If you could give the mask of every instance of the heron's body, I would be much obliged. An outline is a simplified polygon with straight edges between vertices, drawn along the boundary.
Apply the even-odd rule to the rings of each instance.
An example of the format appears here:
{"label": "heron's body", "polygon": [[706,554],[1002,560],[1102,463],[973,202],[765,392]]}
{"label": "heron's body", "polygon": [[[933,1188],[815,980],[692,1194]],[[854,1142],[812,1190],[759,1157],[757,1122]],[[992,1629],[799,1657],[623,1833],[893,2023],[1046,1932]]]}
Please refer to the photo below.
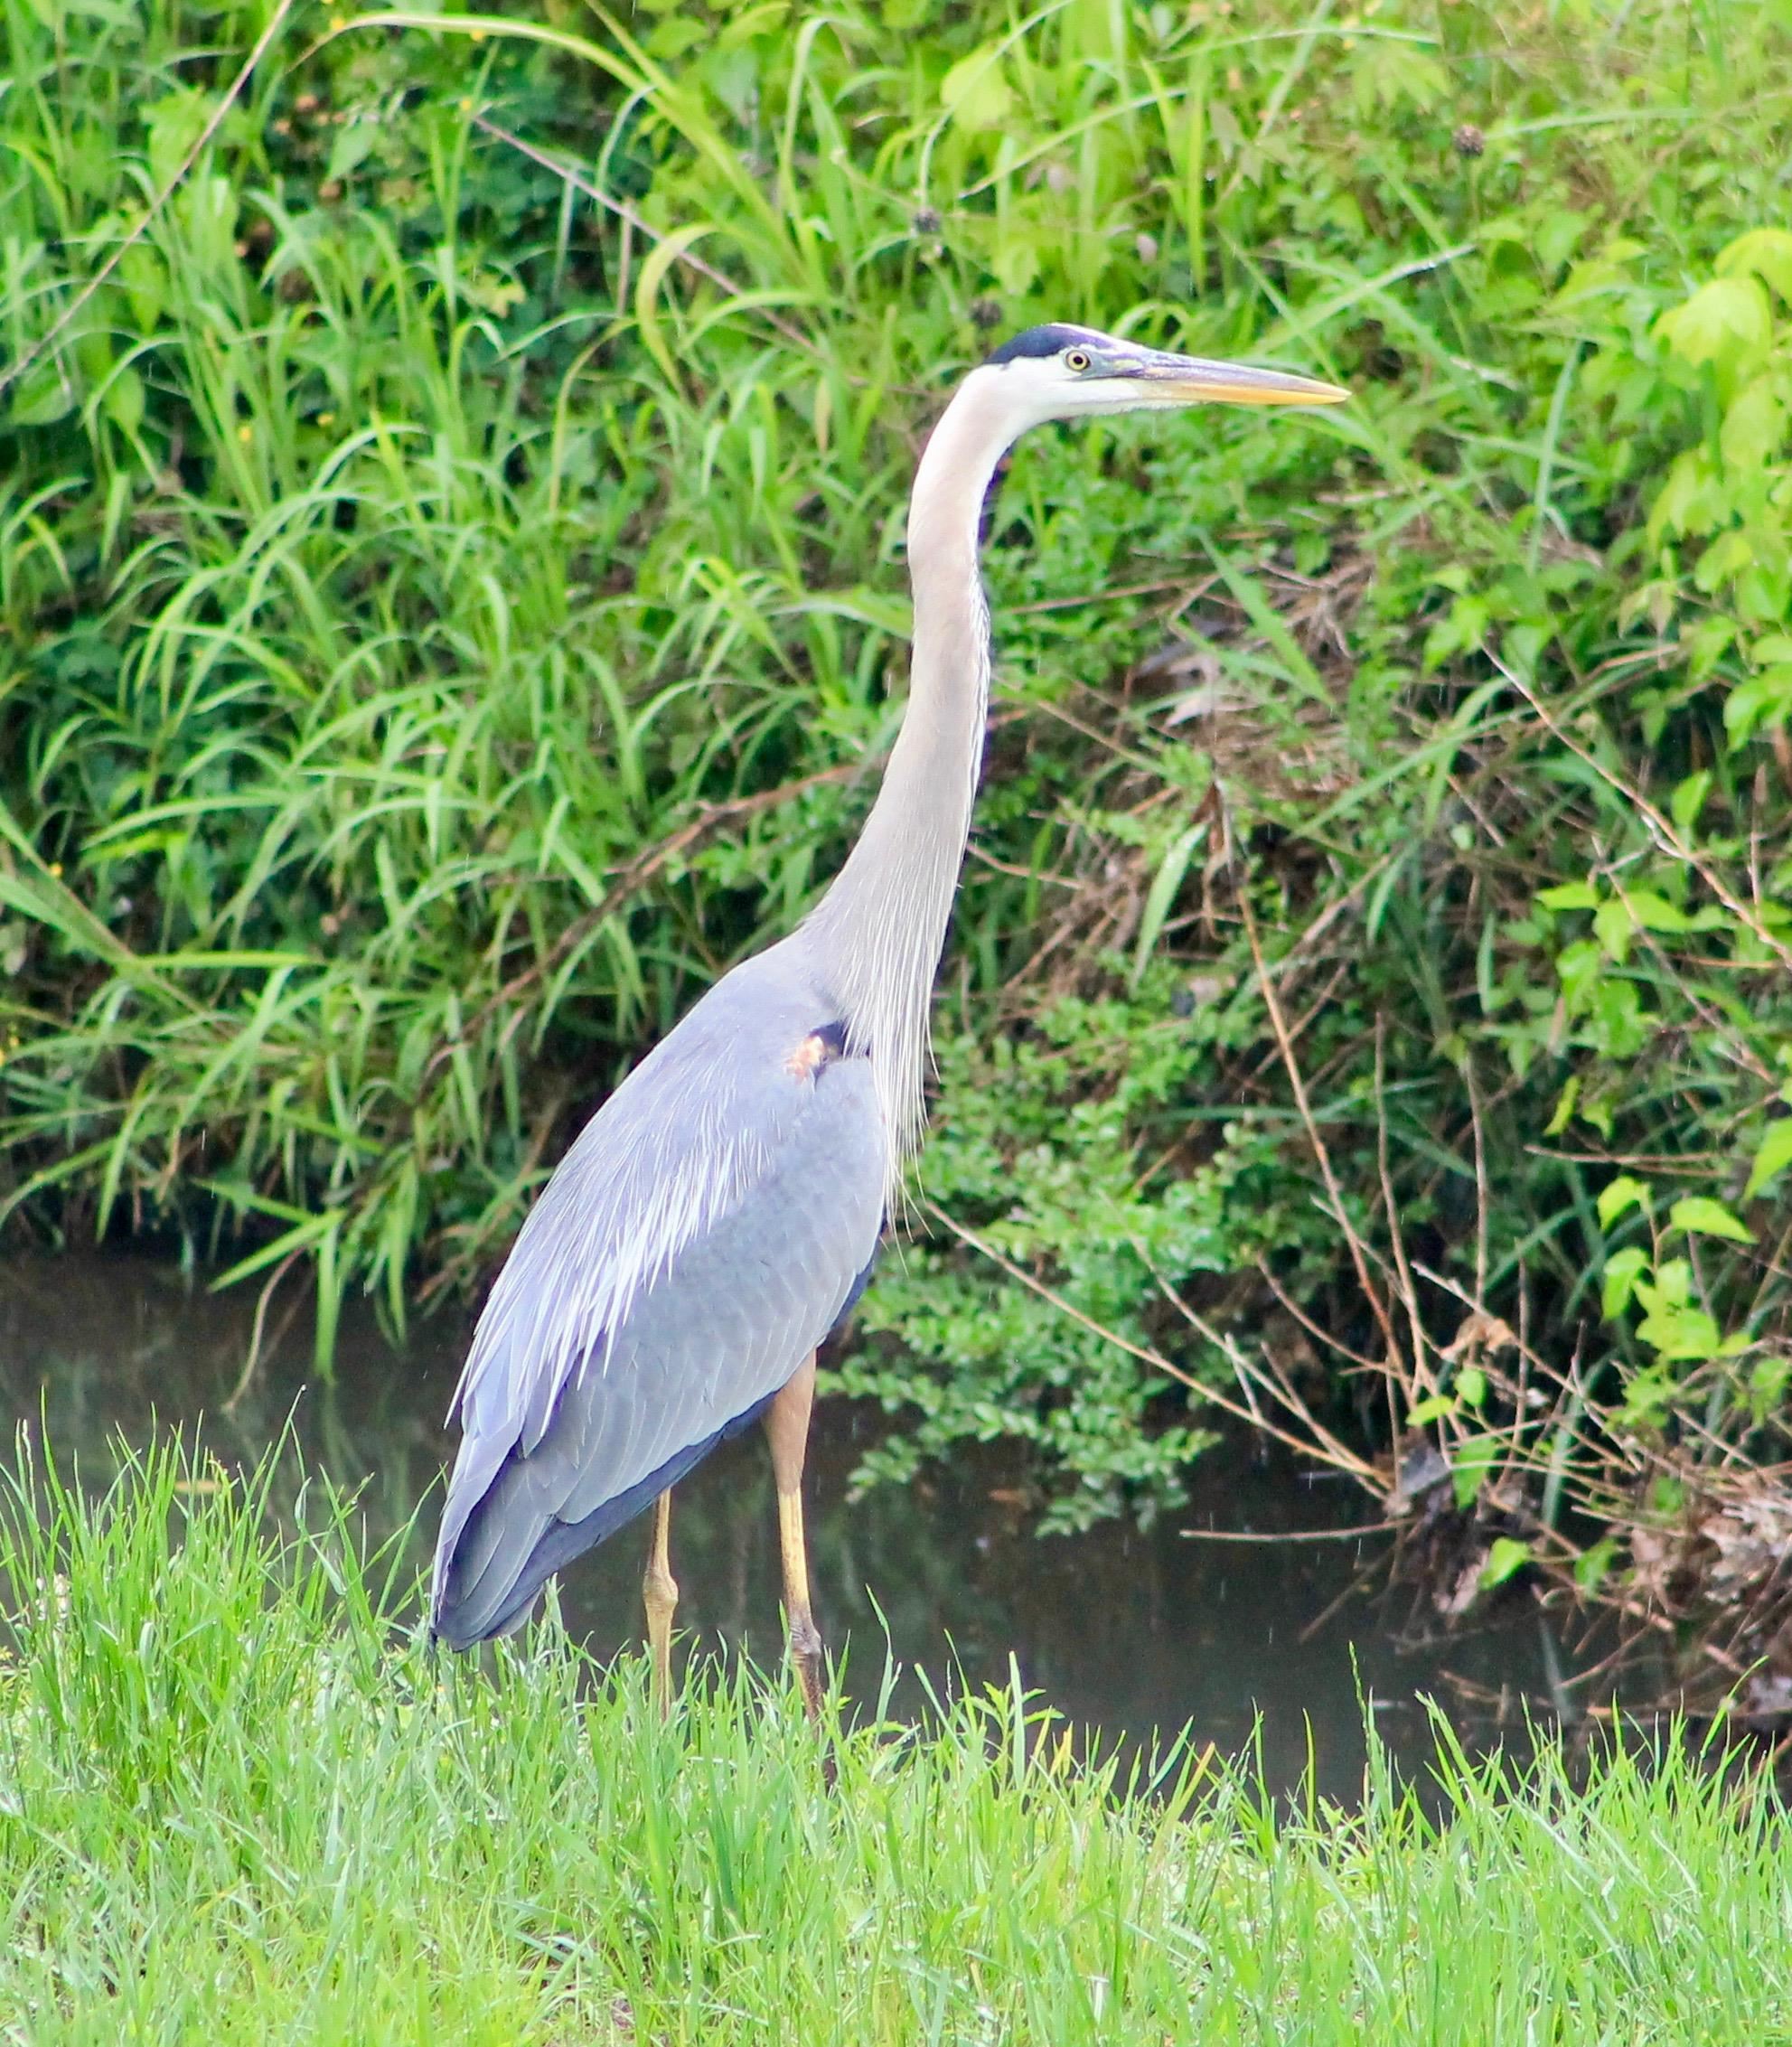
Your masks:
{"label": "heron's body", "polygon": [[1327,403],[1345,394],[1303,379],[1161,354],[1079,328],[1032,329],[966,378],[927,444],[911,501],[906,542],[915,601],[909,705],[877,801],[842,872],[797,933],[727,974],[624,1081],[585,1129],[529,1217],[483,1315],[455,1401],[464,1432],[438,1535],[432,1607],[435,1632],[459,1646],[503,1631],[525,1617],[547,1577],[657,1498],[661,1502],[647,1585],[659,1681],[664,1685],[671,1602],[664,1500],[669,1488],[711,1445],[765,1413],[772,1441],[793,1633],[812,1644],[800,1666],[812,1707],[819,1648],[808,1615],[799,1488],[813,1354],[864,1283],[890,1194],[920,1133],[928,1008],[966,844],[981,753],[990,679],[989,615],[977,568],[979,516],[998,461],[1018,435],[1040,420],[1198,402]]}
{"label": "heron's body", "polygon": [[876,1254],[890,1151],[868,1058],[847,1055],[840,1000],[817,972],[802,932],[720,980],[620,1086],[585,1129],[530,1217],[482,1319],[460,1396],[464,1441],[441,1527],[435,1629],[456,1645],[502,1631],[524,1615],[548,1575],[646,1507],[717,1441],[754,1418],[838,1322]]}

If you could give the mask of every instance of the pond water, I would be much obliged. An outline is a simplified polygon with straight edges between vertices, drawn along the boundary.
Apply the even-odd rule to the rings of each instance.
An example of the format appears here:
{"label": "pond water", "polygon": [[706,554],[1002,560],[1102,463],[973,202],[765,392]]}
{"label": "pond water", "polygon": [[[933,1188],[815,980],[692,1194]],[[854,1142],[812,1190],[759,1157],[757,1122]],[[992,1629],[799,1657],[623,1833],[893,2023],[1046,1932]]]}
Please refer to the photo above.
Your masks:
{"label": "pond water", "polygon": [[[846,1649],[849,1688],[875,1698],[888,1651],[939,1683],[1005,1679],[1012,1654],[1024,1681],[1074,1721],[1110,1738],[1140,1740],[1187,1724],[1227,1751],[1260,1738],[1267,1781],[1290,1788],[1311,1761],[1320,1791],[1347,1801],[1361,1783],[1364,1696],[1397,1758],[1429,1752],[1423,1695],[1445,1704],[1474,1744],[1522,1732],[1522,1710],[1563,1711],[1569,1658],[1544,1616],[1521,1594],[1500,1603],[1478,1628],[1414,1639],[1421,1619],[1411,1599],[1370,1600],[1352,1585],[1378,1582],[1386,1535],[1353,1533],[1371,1514],[1356,1490],[1240,1446],[1215,1450],[1196,1466],[1189,1505],[1148,1532],[1112,1526],[1076,1538],[1037,1539],[1026,1530],[1009,1470],[981,1456],[932,1481],[845,1498],[849,1474],[886,1422],[877,1413],[835,1400],[820,1404],[810,1463],[809,1513],[818,1615],[831,1650]],[[356,1490],[376,1536],[404,1525],[437,1480],[454,1444],[443,1419],[469,1330],[461,1317],[439,1314],[396,1354],[366,1312],[345,1316],[333,1382],[310,1376],[308,1332],[298,1327],[263,1357],[245,1396],[226,1411],[249,1351],[254,1289],[217,1295],[147,1259],[103,1257],[0,1261],[0,1422],[42,1435],[92,1483],[116,1469],[119,1440],[140,1445],[160,1428],[193,1433],[229,1464],[255,1461],[291,1416],[305,1466]],[[676,1492],[672,1542],[685,1641],[744,1648],[764,1664],[778,1653],[778,1565],[769,1468],[756,1431],[719,1450]],[[600,1652],[638,1641],[644,1522],[581,1559],[563,1579],[562,1614]],[[1315,1539],[1240,1543],[1191,1537],[1214,1528],[1260,1536],[1314,1530]],[[425,1567],[436,1507],[429,1499],[419,1518],[416,1562]],[[896,1703],[920,1697],[911,1676]]]}

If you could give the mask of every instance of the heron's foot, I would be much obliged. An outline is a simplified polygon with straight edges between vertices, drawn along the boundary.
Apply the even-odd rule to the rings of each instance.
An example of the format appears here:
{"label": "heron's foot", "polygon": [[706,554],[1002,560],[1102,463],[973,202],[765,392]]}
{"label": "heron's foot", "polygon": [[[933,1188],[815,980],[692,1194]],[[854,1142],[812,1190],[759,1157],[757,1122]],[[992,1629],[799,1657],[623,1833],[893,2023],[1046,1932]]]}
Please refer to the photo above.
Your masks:
{"label": "heron's foot", "polygon": [[792,1617],[789,1626],[789,1655],[801,1687],[805,1713],[812,1724],[820,1724],[822,1693],[822,1640],[812,1617],[803,1614]]}
{"label": "heron's foot", "polygon": [[[793,1619],[789,1628],[789,1656],[800,1685],[807,1722],[813,1729],[821,1730],[824,1676],[821,1638],[812,1618],[805,1614]],[[837,1762],[831,1745],[826,1745],[821,1757],[824,1789],[833,1792],[837,1782]]]}

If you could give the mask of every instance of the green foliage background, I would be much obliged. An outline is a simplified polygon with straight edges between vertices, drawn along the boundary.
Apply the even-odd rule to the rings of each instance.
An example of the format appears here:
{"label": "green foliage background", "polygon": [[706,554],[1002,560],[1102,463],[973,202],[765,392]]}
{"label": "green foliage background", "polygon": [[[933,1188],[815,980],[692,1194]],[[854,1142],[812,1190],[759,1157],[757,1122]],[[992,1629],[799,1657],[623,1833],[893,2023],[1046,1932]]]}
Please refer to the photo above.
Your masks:
{"label": "green foliage background", "polygon": [[940,1102],[907,1250],[887,1259],[839,1376],[911,1424],[867,1474],[897,1474],[967,1436],[1021,1438],[1054,1526],[1169,1499],[1206,1419],[1188,1384],[1235,1401],[1242,1369],[1280,1424],[1372,1468],[1413,1426],[1440,1448],[1465,1506],[1509,1478],[1502,1569],[1575,1561],[1562,1506],[1673,1517],[1707,1477],[1782,1453],[1792,1139],[1792,496],[1782,461],[1792,386],[1792,12],[1782,0],[1121,4],[648,6],[614,16],[549,0],[498,16],[293,6],[209,141],[203,129],[274,9],[163,0],[4,0],[0,774],[0,1121],[15,1227],[168,1231],[254,1283],[313,1272],[324,1357],[343,1288],[371,1282],[399,1323],[419,1291],[487,1272],[577,1120],[708,979],[795,918],[850,840],[901,709],[903,494],[927,419],[990,334],[1053,316],[1336,376],[1358,397],[1324,420],[1220,414],[1036,434],[1014,458],[988,548],[1002,694],[942,1012]]}

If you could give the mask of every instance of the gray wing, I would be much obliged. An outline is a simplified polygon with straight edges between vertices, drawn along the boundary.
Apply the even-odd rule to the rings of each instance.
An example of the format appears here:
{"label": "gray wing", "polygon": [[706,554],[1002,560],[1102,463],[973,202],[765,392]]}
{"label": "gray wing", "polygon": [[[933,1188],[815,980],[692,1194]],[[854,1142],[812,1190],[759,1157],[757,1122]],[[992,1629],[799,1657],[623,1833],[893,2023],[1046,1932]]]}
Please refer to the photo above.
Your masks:
{"label": "gray wing", "polygon": [[834,1325],[874,1253],[881,1224],[888,1146],[867,1059],[844,1056],[826,995],[775,950],[727,975],[612,1095],[575,1143],[530,1214],[484,1309],[455,1400],[464,1432],[438,1536],[431,1615],[437,1634],[464,1643],[515,1623],[552,1570],[621,1523],[777,1390]]}

